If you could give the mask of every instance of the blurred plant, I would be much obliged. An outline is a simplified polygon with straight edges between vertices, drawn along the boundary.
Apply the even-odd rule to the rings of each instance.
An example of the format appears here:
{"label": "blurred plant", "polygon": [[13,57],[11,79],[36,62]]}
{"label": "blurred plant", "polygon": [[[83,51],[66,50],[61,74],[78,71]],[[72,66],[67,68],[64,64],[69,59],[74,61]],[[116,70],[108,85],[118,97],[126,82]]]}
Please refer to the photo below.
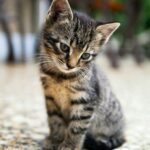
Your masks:
{"label": "blurred plant", "polygon": [[140,21],[139,20],[140,24],[139,22],[138,27],[137,33],[142,32],[148,29],[150,29],[150,1],[148,0],[144,0],[143,2],[142,0],[141,6]]}
{"label": "blurred plant", "polygon": [[77,0],[71,0],[73,4],[77,7],[79,5],[79,9],[83,9],[98,20],[105,21],[112,21],[116,20],[122,23],[120,30],[119,28],[119,31],[121,32],[117,32],[116,37],[117,39],[117,36],[119,40],[121,45],[119,50],[118,53],[114,52],[113,49],[109,48],[109,58],[111,59],[113,66],[118,66],[117,64],[117,60],[119,57],[119,55],[123,57],[127,55],[125,54],[132,54],[135,58],[138,64],[139,63],[143,62],[144,58],[144,55],[149,56],[150,52],[150,48],[149,46],[150,40],[146,43],[141,45],[142,42],[141,42],[137,40],[141,33],[145,32],[146,30],[150,29],[150,1],[148,0],[143,0],[145,1],[139,0],[128,0],[130,1],[122,0],[83,0],[82,3],[85,3],[80,5],[78,4],[82,2],[81,1]]}

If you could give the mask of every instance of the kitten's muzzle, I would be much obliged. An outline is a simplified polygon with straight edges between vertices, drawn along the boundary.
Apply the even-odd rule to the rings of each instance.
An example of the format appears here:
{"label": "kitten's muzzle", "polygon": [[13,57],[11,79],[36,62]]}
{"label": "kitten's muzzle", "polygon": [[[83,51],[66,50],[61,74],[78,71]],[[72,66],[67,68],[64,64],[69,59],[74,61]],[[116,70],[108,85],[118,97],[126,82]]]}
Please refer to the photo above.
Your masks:
{"label": "kitten's muzzle", "polygon": [[71,64],[67,64],[68,69],[72,69],[76,67],[76,66]]}
{"label": "kitten's muzzle", "polygon": [[67,61],[67,64],[66,64],[68,68],[68,69],[72,69],[76,67],[77,67],[77,66],[79,62],[79,57],[80,53],[77,53],[77,50],[74,50],[72,54],[69,56],[67,57],[69,57]]}

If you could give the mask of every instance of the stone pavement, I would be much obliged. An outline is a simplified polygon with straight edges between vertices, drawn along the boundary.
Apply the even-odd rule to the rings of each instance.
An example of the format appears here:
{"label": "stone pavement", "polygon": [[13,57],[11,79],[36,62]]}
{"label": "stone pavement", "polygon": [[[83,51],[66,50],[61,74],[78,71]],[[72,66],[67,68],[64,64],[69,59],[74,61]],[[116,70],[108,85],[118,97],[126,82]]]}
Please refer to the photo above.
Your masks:
{"label": "stone pavement", "polygon": [[[25,65],[7,66],[1,64],[0,67],[0,150],[42,150],[42,144],[45,137],[48,133],[48,129],[46,119],[45,103],[42,95],[42,91],[39,80],[38,70],[36,65],[31,64]],[[123,62],[122,67],[118,70],[112,69],[102,58],[100,65],[107,74],[113,88],[121,102],[123,106],[127,122],[127,128],[126,132],[127,142],[121,147],[116,150],[150,150],[150,62],[146,62],[141,66],[137,67],[132,60],[128,60]]]}
{"label": "stone pavement", "polygon": [[41,150],[41,143],[45,136],[48,132],[46,121],[46,115],[44,101],[42,95],[42,91],[40,85],[38,73],[36,67],[32,65],[22,66],[21,64],[16,66],[0,66],[0,150]]}

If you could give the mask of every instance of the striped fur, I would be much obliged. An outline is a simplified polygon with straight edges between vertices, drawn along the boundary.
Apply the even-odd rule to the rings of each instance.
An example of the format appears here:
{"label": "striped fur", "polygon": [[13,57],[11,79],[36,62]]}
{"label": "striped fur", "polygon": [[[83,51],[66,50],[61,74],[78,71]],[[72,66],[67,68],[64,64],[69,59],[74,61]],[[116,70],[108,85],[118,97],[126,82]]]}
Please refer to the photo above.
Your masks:
{"label": "striped fur", "polygon": [[[105,76],[97,67],[94,60],[100,51],[100,47],[107,42],[111,35],[116,29],[118,27],[118,23],[100,24],[83,14],[74,11],[73,13],[67,0],[53,0],[47,16],[43,30],[43,34],[41,42],[41,50],[40,65],[41,79],[45,95],[48,119],[50,130],[50,135],[48,138],[48,149],[53,150],[80,150],[85,147],[86,149],[93,150],[100,149],[101,146],[109,149],[119,146],[123,143],[124,139],[123,128],[124,130],[124,119],[120,104],[114,94],[113,94]],[[94,144],[95,146],[88,145],[89,142]]]}

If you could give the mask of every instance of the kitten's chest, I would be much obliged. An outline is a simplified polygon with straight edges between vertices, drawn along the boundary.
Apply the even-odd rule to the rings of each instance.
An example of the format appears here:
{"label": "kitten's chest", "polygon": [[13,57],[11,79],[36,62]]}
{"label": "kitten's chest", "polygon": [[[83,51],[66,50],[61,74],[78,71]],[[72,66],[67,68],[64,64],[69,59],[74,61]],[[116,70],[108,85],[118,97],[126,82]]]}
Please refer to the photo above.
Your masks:
{"label": "kitten's chest", "polygon": [[73,98],[73,96],[72,92],[71,94],[68,88],[67,89],[67,85],[64,84],[66,83],[58,82],[57,83],[52,81],[51,82],[49,85],[48,89],[46,90],[47,94],[49,94],[53,97],[55,102],[59,107],[61,110],[68,109],[70,106],[70,100],[72,96]]}
{"label": "kitten's chest", "polygon": [[83,91],[77,91],[73,88],[77,86],[78,82],[76,81],[73,82],[69,81],[64,81],[56,80],[50,77],[45,77],[45,85],[43,85],[44,87],[44,91],[46,96],[50,96],[53,97],[55,103],[59,109],[63,112],[69,112],[71,108],[71,101],[75,99],[78,99],[82,97],[85,97],[86,93]]}

